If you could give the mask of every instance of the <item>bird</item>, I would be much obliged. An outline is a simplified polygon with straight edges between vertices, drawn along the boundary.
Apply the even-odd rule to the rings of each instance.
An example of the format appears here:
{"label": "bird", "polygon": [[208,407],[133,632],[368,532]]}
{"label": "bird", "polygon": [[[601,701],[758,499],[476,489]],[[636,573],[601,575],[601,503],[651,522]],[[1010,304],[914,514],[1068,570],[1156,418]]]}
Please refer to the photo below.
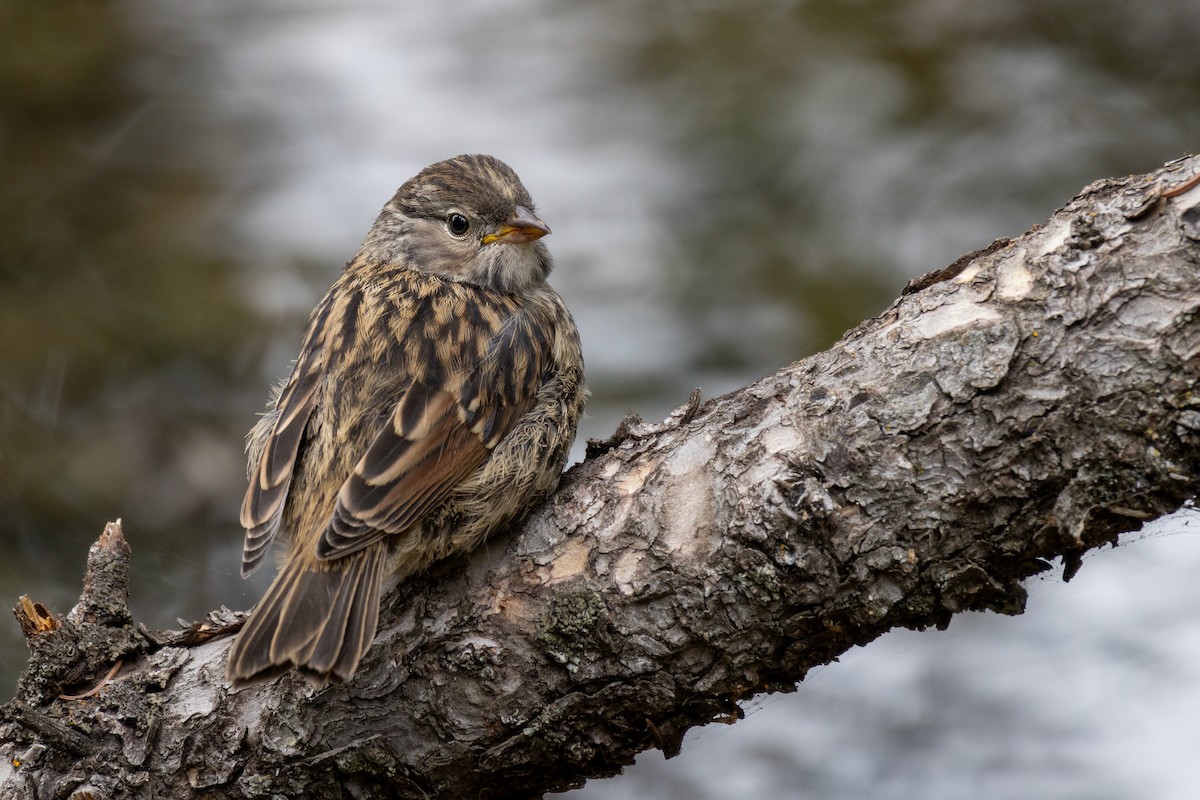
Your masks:
{"label": "bird", "polygon": [[413,577],[438,560],[473,549],[492,534],[514,523],[552,493],[565,466],[586,398],[578,327],[560,296],[547,282],[553,263],[542,237],[550,233],[513,168],[491,155],[461,155],[428,166],[402,185],[381,211],[355,255],[311,314],[298,358],[247,438],[249,484],[241,509],[243,578],[260,567],[275,538],[285,541],[277,575],[240,630],[228,654],[227,677],[235,688],[267,680],[294,669],[318,687],[350,680],[376,635],[384,580]]}

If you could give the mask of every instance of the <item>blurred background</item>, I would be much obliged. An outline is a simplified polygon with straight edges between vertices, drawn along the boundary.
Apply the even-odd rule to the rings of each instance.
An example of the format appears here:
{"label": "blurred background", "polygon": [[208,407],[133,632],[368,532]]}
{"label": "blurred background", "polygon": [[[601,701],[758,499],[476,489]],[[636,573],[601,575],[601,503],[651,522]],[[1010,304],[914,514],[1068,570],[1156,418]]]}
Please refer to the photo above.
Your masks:
{"label": "blurred background", "polygon": [[[26,593],[64,613],[77,597],[87,549],[109,518],[122,517],[134,552],[133,611],[152,628],[198,617],[219,604],[247,608],[263,586],[238,578],[244,435],[297,350],[305,319],[395,188],[427,163],[466,151],[493,152],[516,167],[554,231],[555,277],[583,332],[592,400],[579,439],[607,436],[627,409],[658,420],[699,385],[707,397],[737,388],[832,343],[846,328],[886,307],[908,279],[1041,221],[1093,179],[1149,170],[1195,149],[1200,128],[1200,9],[1193,0],[1122,0],[551,3],[396,4],[379,0],[264,0],[250,6],[203,0],[0,3],[0,550],[0,607]],[[1195,798],[1195,747],[1200,738],[1198,518],[1185,512],[1088,561],[1069,587],[1053,577],[1034,582],[1025,617],[961,616],[946,633],[895,633],[813,674],[795,694],[756,701],[744,722],[692,731],[678,760],[648,752],[623,777],[589,783],[575,798]],[[0,696],[7,697],[27,654],[14,621],[0,622]]]}

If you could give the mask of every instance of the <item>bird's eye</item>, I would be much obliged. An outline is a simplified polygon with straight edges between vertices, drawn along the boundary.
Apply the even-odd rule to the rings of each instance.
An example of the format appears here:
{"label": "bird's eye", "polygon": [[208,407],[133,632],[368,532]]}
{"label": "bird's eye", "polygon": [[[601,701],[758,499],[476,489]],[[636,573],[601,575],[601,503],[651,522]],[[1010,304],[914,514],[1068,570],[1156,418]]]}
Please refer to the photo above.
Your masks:
{"label": "bird's eye", "polygon": [[447,227],[450,233],[456,236],[462,236],[467,232],[470,226],[467,218],[462,213],[451,213],[447,218]]}

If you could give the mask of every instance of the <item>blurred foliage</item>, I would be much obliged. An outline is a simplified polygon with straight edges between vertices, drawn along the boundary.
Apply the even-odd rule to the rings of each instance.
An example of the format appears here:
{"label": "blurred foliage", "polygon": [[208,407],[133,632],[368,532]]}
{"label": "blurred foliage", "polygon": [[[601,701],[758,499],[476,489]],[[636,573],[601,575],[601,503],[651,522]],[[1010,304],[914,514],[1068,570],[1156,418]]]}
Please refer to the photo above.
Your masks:
{"label": "blurred foliage", "polygon": [[204,108],[176,118],[151,113],[153,100],[133,80],[139,56],[151,45],[132,34],[123,6],[80,2],[50,5],[9,3],[0,7],[0,471],[0,531],[9,567],[24,580],[4,584],[32,588],[49,582],[40,576],[79,573],[87,546],[107,519],[123,513],[137,516],[134,528],[164,540],[192,539],[184,548],[200,546],[216,531],[202,523],[231,514],[207,509],[213,500],[189,485],[187,470],[200,470],[206,430],[228,440],[236,453],[239,434],[227,435],[231,420],[223,398],[237,370],[247,371],[239,340],[252,322],[230,279],[234,266],[207,244],[212,168],[194,156],[177,126],[204,113]]}
{"label": "blurred foliage", "polygon": [[[764,350],[800,355],[823,348],[839,333],[890,302],[908,277],[942,267],[962,253],[1024,230],[1067,199],[1066,193],[1100,177],[1147,170],[1194,147],[1200,120],[1200,63],[1192,55],[1200,33],[1200,16],[1193,2],[1147,4],[1074,0],[1004,3],[962,3],[955,0],[836,0],[829,2],[710,3],[657,6],[633,24],[615,29],[603,65],[660,112],[664,150],[679,162],[688,185],[664,220],[675,235],[678,305],[692,322],[701,367],[754,368]],[[755,325],[763,311],[793,314],[792,341],[764,345]]]}

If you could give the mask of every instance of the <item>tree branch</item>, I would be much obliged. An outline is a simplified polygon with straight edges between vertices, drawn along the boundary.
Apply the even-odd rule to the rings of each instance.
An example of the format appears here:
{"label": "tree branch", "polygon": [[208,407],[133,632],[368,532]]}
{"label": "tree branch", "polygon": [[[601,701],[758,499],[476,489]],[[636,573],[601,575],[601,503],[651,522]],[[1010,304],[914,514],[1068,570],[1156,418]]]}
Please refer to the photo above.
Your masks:
{"label": "tree branch", "polygon": [[[1002,240],[916,282],[881,316],[862,323],[831,348],[743,389],[700,405],[696,397],[659,426],[631,418],[566,475],[555,497],[512,534],[389,593],[377,642],[350,684],[315,692],[294,675],[234,694],[224,681],[227,614],[180,633],[139,635],[122,608],[119,526],[94,547],[85,596],[64,622],[29,601],[18,608],[34,657],[0,723],[0,796],[182,797],[202,789],[204,797],[529,797],[616,772],[649,746],[674,755],[688,727],[738,718],[738,701],[765,691],[791,691],[810,669],[895,627],[945,627],[954,613],[973,608],[1020,614],[1026,597],[1020,582],[1062,557],[1068,579],[1085,552],[1176,508],[1194,495],[1200,473],[1200,186],[1200,158],[1191,157],[1144,176],[1097,182],[1049,220],[1015,241]],[[119,673],[95,687],[119,660]]]}

